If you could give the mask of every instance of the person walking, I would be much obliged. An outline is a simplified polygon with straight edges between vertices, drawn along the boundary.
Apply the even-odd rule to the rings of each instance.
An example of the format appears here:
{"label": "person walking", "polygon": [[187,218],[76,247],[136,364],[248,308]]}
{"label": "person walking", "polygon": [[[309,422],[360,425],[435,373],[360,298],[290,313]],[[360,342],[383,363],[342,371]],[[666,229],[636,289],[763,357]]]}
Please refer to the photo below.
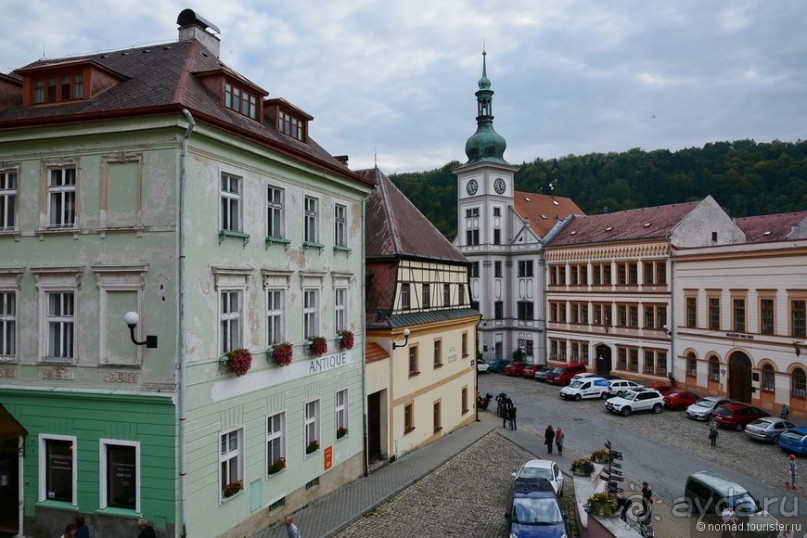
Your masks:
{"label": "person walking", "polygon": [[508,411],[508,417],[511,431],[512,430],[517,430],[516,417],[517,410],[515,406],[511,406]]}
{"label": "person walking", "polygon": [[89,529],[85,522],[85,518],[82,514],[75,517],[76,531],[75,538],[90,538],[90,534]]}
{"label": "person walking", "polygon": [[558,451],[558,455],[562,455],[563,446],[565,435],[560,426],[558,426],[555,431],[555,443]]}
{"label": "person walking", "polygon": [[798,487],[796,485],[797,467],[795,454],[790,454],[789,459],[788,465],[788,469],[790,477],[790,480],[786,482],[786,486],[794,490],[798,490]]}
{"label": "person walking", "polygon": [[287,528],[287,532],[288,538],[301,538],[301,535],[297,526],[293,522],[292,516],[288,515],[284,518],[284,524]]}
{"label": "person walking", "polygon": [[716,442],[718,435],[718,426],[715,420],[711,419],[708,425],[709,431],[708,436],[712,447],[716,447]]}
{"label": "person walking", "polygon": [[548,425],[545,431],[545,441],[544,443],[547,447],[548,453],[551,454],[552,452],[553,443],[555,438],[555,433],[551,425]]}
{"label": "person walking", "polygon": [[140,518],[137,522],[137,526],[139,533],[137,538],[156,538],[156,533],[153,527],[149,525],[147,520]]}
{"label": "person walking", "polygon": [[646,517],[650,512],[651,506],[653,503],[652,490],[646,481],[642,483],[641,495],[642,493],[642,501],[643,509],[642,518],[646,518]]}
{"label": "person walking", "polygon": [[789,409],[786,404],[783,404],[780,413],[780,418],[785,419],[789,418],[788,417],[790,412]]}
{"label": "person walking", "polygon": [[512,401],[509,397],[505,397],[503,403],[503,411],[501,415],[503,419],[503,428],[507,428],[508,424],[510,408],[513,406]]}
{"label": "person walking", "polygon": [[64,533],[61,538],[75,538],[76,536],[76,527],[75,523],[71,523],[66,526]]}

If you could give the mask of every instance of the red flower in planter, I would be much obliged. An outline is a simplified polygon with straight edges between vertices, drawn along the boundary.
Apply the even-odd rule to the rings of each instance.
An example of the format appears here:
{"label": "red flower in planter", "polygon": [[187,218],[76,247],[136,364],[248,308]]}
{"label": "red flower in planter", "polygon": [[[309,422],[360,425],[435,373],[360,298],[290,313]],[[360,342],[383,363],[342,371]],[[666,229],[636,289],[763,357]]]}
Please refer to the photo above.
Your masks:
{"label": "red flower in planter", "polygon": [[325,338],[321,336],[316,336],[311,338],[309,346],[309,349],[311,353],[317,356],[320,356],[324,354],[328,351],[327,342]]}
{"label": "red flower in planter", "polygon": [[252,355],[246,348],[240,348],[227,353],[227,364],[232,371],[238,376],[241,376],[247,373],[251,366],[252,362]]}
{"label": "red flower in planter", "polygon": [[276,344],[272,347],[271,355],[273,360],[280,366],[287,366],[292,362],[293,356],[293,347],[287,341],[282,343]]}
{"label": "red flower in planter", "polygon": [[341,340],[341,345],[343,349],[350,350],[354,347],[354,336],[351,330],[344,330],[339,333]]}

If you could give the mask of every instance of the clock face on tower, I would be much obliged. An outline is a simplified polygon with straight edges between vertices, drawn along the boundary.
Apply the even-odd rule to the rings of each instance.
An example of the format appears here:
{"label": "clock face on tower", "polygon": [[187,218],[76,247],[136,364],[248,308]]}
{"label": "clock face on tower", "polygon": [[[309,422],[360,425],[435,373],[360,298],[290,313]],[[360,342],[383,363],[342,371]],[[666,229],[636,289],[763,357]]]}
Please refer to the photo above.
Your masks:
{"label": "clock face on tower", "polygon": [[468,183],[466,188],[469,195],[475,195],[478,189],[478,184],[476,180],[472,179]]}
{"label": "clock face on tower", "polygon": [[499,194],[503,194],[505,192],[506,186],[505,181],[501,178],[497,178],[494,183],[494,187],[495,191]]}

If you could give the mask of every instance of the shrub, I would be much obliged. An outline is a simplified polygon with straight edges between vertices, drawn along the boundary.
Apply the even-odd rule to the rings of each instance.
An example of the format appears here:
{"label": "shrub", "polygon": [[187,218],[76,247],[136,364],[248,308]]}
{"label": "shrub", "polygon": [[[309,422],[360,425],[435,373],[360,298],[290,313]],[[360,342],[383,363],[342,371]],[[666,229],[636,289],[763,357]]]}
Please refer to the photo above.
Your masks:
{"label": "shrub", "polygon": [[279,366],[286,366],[292,362],[293,356],[293,347],[287,342],[272,345],[271,357]]}
{"label": "shrub", "polygon": [[343,349],[350,350],[354,347],[354,334],[349,330],[342,330],[339,334],[341,341],[341,346]]}
{"label": "shrub", "polygon": [[326,353],[328,349],[327,346],[327,342],[325,338],[321,336],[315,336],[310,339],[308,347],[309,351],[316,356],[320,356]]}

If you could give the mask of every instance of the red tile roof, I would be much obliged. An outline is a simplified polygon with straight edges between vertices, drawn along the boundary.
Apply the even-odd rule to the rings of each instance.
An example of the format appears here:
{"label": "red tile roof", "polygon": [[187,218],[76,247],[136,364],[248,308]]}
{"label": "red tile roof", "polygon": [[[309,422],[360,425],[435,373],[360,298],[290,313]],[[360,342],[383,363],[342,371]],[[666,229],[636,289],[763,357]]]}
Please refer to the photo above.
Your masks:
{"label": "red tile roof", "polygon": [[675,226],[701,202],[686,203],[629,210],[599,215],[583,216],[574,216],[548,244],[547,248],[562,246],[592,243],[626,241],[668,237]]}
{"label": "red tile roof", "polygon": [[528,222],[529,226],[538,237],[544,237],[556,223],[571,215],[586,215],[571,198],[544,195],[519,191],[514,191],[514,206],[517,213]]}
{"label": "red tile roof", "polygon": [[804,235],[794,237],[791,233],[795,227],[801,225],[807,228],[807,211],[800,212],[765,215],[741,218],[736,219],[736,223],[746,235],[746,241],[749,243],[755,243],[785,241],[789,239],[804,239]]}
{"label": "red tile roof", "polygon": [[368,342],[365,346],[365,359],[366,363],[370,363],[385,359],[390,358],[389,353],[382,347],[378,344],[374,342]]}

